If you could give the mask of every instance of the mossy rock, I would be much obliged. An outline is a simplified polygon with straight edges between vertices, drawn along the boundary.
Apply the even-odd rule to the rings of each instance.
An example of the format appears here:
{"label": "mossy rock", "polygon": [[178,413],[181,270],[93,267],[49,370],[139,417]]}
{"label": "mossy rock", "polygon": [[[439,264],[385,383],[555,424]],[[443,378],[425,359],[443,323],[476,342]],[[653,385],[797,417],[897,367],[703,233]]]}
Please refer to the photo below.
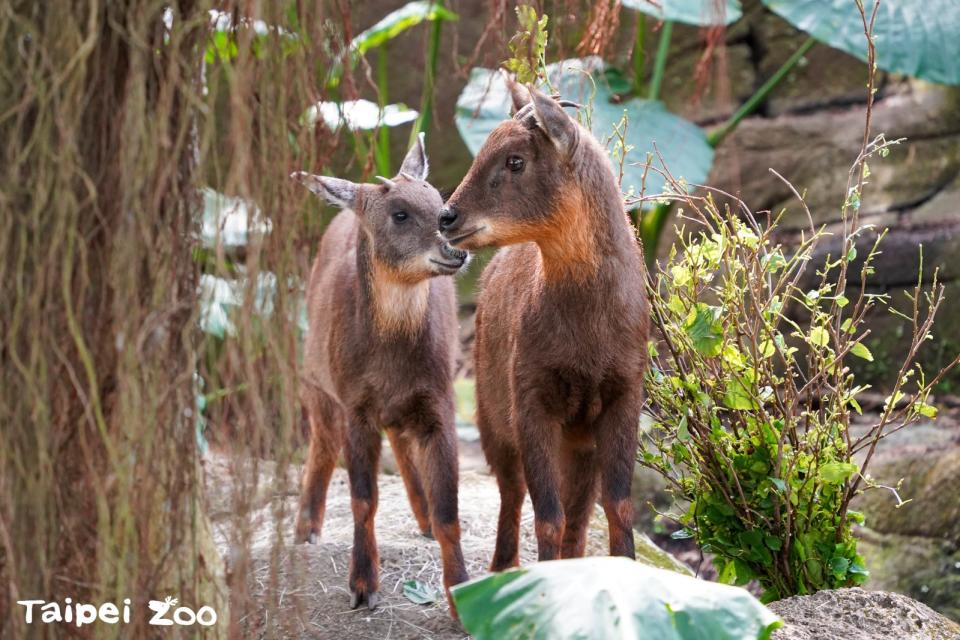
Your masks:
{"label": "mossy rock", "polygon": [[[960,350],[960,327],[949,321],[960,313],[960,263],[954,258],[960,251],[960,205],[957,206],[957,223],[931,228],[893,227],[880,244],[880,252],[872,262],[873,274],[868,277],[866,293],[889,296],[889,304],[899,315],[880,305],[866,316],[863,328],[870,332],[864,343],[872,354],[872,361],[854,357],[847,358],[846,363],[856,377],[858,384],[869,384],[885,392],[894,386],[895,378],[910,350],[912,326],[903,316],[912,317],[913,311],[912,296],[919,277],[922,281],[923,293],[929,293],[936,273],[937,282],[943,285],[944,299],[939,307],[932,331],[934,339],[924,342],[917,351],[915,360],[930,377],[952,361]],[[827,238],[818,246],[799,285],[803,289],[817,288],[820,278],[816,272],[829,256],[838,256],[841,252],[839,235]],[[849,269],[848,291],[859,292],[863,263],[884,227],[864,231],[857,243],[857,257]],[[960,385],[960,370],[954,370],[942,380],[935,391],[939,393],[953,393]],[[788,311],[789,317],[804,327],[810,316],[800,304],[792,304]]]}
{"label": "mossy rock", "polygon": [[636,527],[644,531],[652,530],[657,513],[670,509],[673,503],[673,498],[667,489],[666,480],[656,472],[640,465],[635,465],[632,487],[632,499],[634,506],[634,523]]}
{"label": "mossy rock", "polygon": [[[810,228],[807,215],[789,186],[771,176],[767,168],[774,168],[804,195],[815,225],[839,222],[841,204],[845,200],[849,167],[862,142],[863,105],[855,105],[848,108],[780,116],[773,118],[753,117],[745,119],[734,133],[718,147],[709,183],[728,192],[743,194],[746,204],[754,210],[786,211],[780,228],[797,230]],[[960,89],[912,83],[907,93],[886,96],[875,104],[873,115],[876,130],[885,132],[887,139],[907,138],[903,143],[892,148],[887,158],[874,160],[869,164],[872,173],[861,213],[864,218],[879,216],[875,223],[896,225],[899,214],[933,198],[955,178],[960,167],[960,146],[956,142],[960,127]]]}
{"label": "mossy rock", "polygon": [[894,486],[902,479],[901,496],[910,501],[898,508],[894,508],[894,501],[889,492],[881,489],[868,490],[853,500],[853,508],[865,513],[867,525],[875,531],[886,534],[896,534],[940,539],[957,546],[960,542],[960,448],[954,448],[938,455],[935,451],[915,454],[872,464],[869,470],[874,479],[881,484]]}
{"label": "mossy rock", "polygon": [[[637,561],[657,568],[675,571],[687,575],[693,575],[692,570],[672,555],[658,546],[644,533],[634,530],[635,553]],[[608,536],[608,525],[602,510],[598,506],[589,526],[586,555],[605,555]]]}
{"label": "mossy rock", "polygon": [[960,620],[960,551],[954,544],[938,539],[877,533],[868,529],[857,530],[858,550],[864,556],[870,575],[865,587],[872,590],[894,591],[908,595],[955,620]]}
{"label": "mossy rock", "polygon": [[[872,334],[864,341],[874,357],[872,362],[851,357],[847,361],[859,384],[869,384],[885,392],[892,388],[897,374],[910,348],[909,326],[905,326],[905,321],[891,313],[880,311],[869,318],[865,326]],[[951,361],[960,350],[960,326],[950,322],[960,308],[960,281],[946,284],[947,297],[939,309],[933,331],[934,339],[923,344],[917,354],[915,361],[926,372],[928,379]],[[941,379],[933,392],[938,393],[956,394],[960,388],[960,369],[955,369]],[[900,301],[905,300],[906,289],[899,289],[892,292]],[[902,311],[904,304],[897,304]]]}
{"label": "mossy rock", "polygon": [[644,533],[635,531],[635,548],[637,561],[659,568],[670,570],[687,575],[693,575],[691,569],[672,555],[659,547]]}

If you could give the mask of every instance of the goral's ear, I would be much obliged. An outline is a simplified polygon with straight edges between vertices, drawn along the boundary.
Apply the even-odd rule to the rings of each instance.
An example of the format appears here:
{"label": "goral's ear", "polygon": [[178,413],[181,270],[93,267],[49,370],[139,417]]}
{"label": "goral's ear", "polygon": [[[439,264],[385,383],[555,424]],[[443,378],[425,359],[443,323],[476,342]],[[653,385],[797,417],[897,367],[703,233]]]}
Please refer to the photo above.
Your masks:
{"label": "goral's ear", "polygon": [[347,180],[336,178],[314,175],[303,171],[291,173],[291,178],[297,180],[313,192],[322,197],[329,203],[335,206],[343,208],[353,208],[355,204],[360,185]]}
{"label": "goral's ear", "polygon": [[570,151],[575,143],[577,135],[575,122],[553,98],[544,94],[530,85],[528,89],[532,98],[534,114],[537,124],[560,151],[565,153]]}
{"label": "goral's ear", "polygon": [[512,100],[512,115],[514,115],[530,103],[531,99],[530,94],[524,86],[516,81],[511,75],[504,71],[503,72]]}
{"label": "goral's ear", "polygon": [[428,173],[429,167],[425,149],[424,138],[424,133],[420,132],[414,144],[408,152],[400,168],[400,172],[421,181],[426,180]]}

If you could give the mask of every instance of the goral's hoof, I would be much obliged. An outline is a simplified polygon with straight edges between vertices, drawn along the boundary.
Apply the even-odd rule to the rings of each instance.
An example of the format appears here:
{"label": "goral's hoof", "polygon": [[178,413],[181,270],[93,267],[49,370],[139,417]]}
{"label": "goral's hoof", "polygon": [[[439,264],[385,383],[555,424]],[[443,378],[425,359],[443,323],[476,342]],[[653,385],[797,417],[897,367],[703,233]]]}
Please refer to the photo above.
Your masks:
{"label": "goral's hoof", "polygon": [[306,526],[298,526],[295,532],[294,540],[296,544],[300,544],[304,543],[309,544],[318,544],[320,536],[318,531],[314,528],[308,525]]}
{"label": "goral's hoof", "polygon": [[302,543],[317,544],[320,536],[320,528],[313,518],[310,517],[309,511],[305,509],[299,516],[295,525],[294,538],[294,542],[298,544]]}
{"label": "goral's hoof", "polygon": [[351,598],[350,605],[351,609],[357,609],[362,603],[366,602],[368,610],[372,611],[376,609],[382,598],[378,592],[367,593],[363,591],[351,591]]}

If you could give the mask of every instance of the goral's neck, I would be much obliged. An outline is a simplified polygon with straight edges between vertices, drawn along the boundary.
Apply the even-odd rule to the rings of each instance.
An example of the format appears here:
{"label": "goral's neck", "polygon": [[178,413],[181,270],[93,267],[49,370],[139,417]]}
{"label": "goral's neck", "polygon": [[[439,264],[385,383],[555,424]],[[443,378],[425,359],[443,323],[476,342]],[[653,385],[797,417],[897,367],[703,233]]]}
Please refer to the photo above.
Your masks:
{"label": "goral's neck", "polygon": [[595,275],[599,266],[598,243],[596,231],[596,221],[582,192],[576,188],[565,189],[558,195],[553,214],[547,227],[539,230],[535,241],[540,251],[542,277],[546,282],[568,280],[580,282],[587,280]]}
{"label": "goral's neck", "polygon": [[377,261],[364,231],[360,230],[357,255],[358,263],[358,273],[363,283],[365,312],[372,320],[377,331],[386,336],[413,336],[417,334],[425,321],[430,287],[429,279],[412,280],[396,270]]}

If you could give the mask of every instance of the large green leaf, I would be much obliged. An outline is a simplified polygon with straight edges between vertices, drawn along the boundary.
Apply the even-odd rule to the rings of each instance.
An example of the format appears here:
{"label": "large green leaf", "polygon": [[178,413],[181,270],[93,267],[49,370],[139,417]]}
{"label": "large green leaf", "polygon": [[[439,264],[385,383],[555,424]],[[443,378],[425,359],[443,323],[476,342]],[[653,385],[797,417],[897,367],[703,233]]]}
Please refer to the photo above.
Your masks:
{"label": "large green leaf", "polygon": [[717,308],[703,303],[697,303],[695,307],[690,310],[684,329],[697,352],[708,357],[714,357],[720,354],[723,346],[723,327]]}
{"label": "large green leaf", "polygon": [[216,248],[218,244],[229,250],[246,245],[251,237],[261,237],[270,233],[273,221],[263,215],[255,203],[244,199],[227,196],[205,187],[201,189],[204,205],[201,229],[201,239],[204,246],[210,248]]}
{"label": "large green leaf", "polygon": [[840,484],[846,481],[850,476],[859,471],[858,465],[854,463],[832,462],[823,465],[820,469],[820,475],[822,480],[828,484]]}
{"label": "large green leaf", "polygon": [[[960,4],[955,0],[886,0],[880,4],[874,28],[877,67],[885,70],[909,75],[944,84],[960,84]],[[829,45],[864,60],[868,53],[862,20],[853,0],[763,0],[764,4],[793,25]],[[868,16],[873,3],[865,0]]]}
{"label": "large green leaf", "polygon": [[[416,0],[405,5],[387,15],[375,24],[362,32],[351,40],[349,62],[350,68],[354,67],[358,59],[370,49],[381,46],[404,31],[425,21],[454,21],[458,19],[457,14],[444,7],[436,0]],[[332,88],[337,86],[343,73],[343,66],[338,61],[329,68],[326,83]]]}
{"label": "large green leaf", "polygon": [[530,567],[491,575],[454,587],[452,591],[461,620],[468,632],[479,640],[509,638],[551,639],[588,638],[671,640],[719,640],[768,639],[773,630],[781,624],[778,618],[744,589],[701,580],[616,557],[593,557],[537,563]]}
{"label": "large green leaf", "polygon": [[[209,274],[201,274],[198,290],[200,312],[199,317],[200,328],[205,332],[222,339],[237,335],[237,331],[234,317],[242,305],[250,283],[246,278],[231,280],[222,278]],[[258,273],[253,288],[253,310],[255,315],[267,317],[273,313],[277,282],[275,274],[266,271]]]}
{"label": "large green leaf", "polygon": [[623,0],[622,5],[655,17],[661,20],[674,21],[697,26],[703,26],[721,24],[730,24],[742,16],[739,0],[659,0],[655,2],[648,0]]}
{"label": "large green leaf", "polygon": [[415,604],[431,604],[437,602],[442,596],[442,594],[428,585],[416,580],[410,580],[403,583],[403,593],[406,598]]}
{"label": "large green leaf", "polygon": [[364,99],[341,101],[321,101],[308,108],[301,118],[301,122],[312,127],[321,119],[329,130],[334,131],[344,127],[354,131],[363,130],[372,130],[382,126],[387,127],[395,127],[417,120],[418,112],[401,103],[381,106]]}
{"label": "large green leaf", "polygon": [[[661,102],[632,98],[619,101],[611,89],[601,61],[596,58],[566,60],[546,66],[546,70],[553,89],[558,90],[564,98],[586,105],[592,102],[590,129],[601,142],[607,142],[625,113],[628,119],[626,143],[629,147],[621,187],[625,193],[639,193],[643,182],[647,153],[653,154],[652,168],[646,175],[646,195],[654,195],[664,192],[665,179],[657,170],[663,168],[655,153],[656,148],[670,172],[675,178],[684,178],[687,182],[701,184],[705,182],[712,164],[714,151],[707,142],[704,132],[696,125],[669,112]],[[455,118],[458,129],[469,150],[476,155],[489,133],[509,115],[511,102],[505,80],[500,72],[474,67],[467,84],[458,99]]]}
{"label": "large green leaf", "polygon": [[[219,60],[225,62],[233,61],[238,55],[237,31],[251,28],[253,32],[251,43],[253,53],[259,59],[263,58],[267,39],[274,35],[281,39],[281,50],[285,56],[299,48],[301,41],[296,34],[282,27],[268,24],[264,20],[244,18],[234,21],[232,13],[213,9],[209,11],[211,27],[211,34],[205,52],[205,63],[212,64]],[[172,26],[173,12],[169,9],[164,12],[164,20],[168,29]]]}
{"label": "large green leaf", "polygon": [[457,15],[434,0],[418,0],[409,3],[390,13],[375,24],[358,35],[351,42],[351,47],[361,55],[370,49],[379,46],[393,38],[403,31],[419,24],[424,21],[430,21],[439,20],[452,21],[457,19]]}

